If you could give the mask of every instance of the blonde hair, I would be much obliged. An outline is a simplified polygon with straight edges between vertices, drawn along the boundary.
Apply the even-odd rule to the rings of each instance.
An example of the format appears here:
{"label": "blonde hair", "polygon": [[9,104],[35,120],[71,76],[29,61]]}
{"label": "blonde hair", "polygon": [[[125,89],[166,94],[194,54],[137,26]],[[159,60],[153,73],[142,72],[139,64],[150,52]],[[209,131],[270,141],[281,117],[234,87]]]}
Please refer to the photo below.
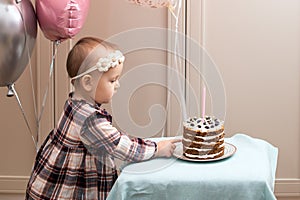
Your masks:
{"label": "blonde hair", "polygon": [[93,37],[84,37],[77,42],[71,50],[68,55],[66,67],[67,67],[67,71],[70,78],[72,78],[76,76],[83,71],[94,65],[97,60],[101,57],[105,57],[108,53],[118,49],[116,45],[105,41],[101,39]]}

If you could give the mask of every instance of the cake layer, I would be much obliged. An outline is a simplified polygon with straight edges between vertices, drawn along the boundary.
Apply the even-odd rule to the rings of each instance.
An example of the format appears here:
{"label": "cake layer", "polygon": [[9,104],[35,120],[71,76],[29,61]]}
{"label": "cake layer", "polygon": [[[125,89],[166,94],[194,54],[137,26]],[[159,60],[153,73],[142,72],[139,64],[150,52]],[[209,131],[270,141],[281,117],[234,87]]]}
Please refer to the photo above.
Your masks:
{"label": "cake layer", "polygon": [[205,149],[213,149],[217,148],[223,144],[224,143],[224,139],[214,142],[208,142],[210,143],[204,142],[200,142],[192,141],[184,139],[182,140],[183,146],[192,148]]}
{"label": "cake layer", "polygon": [[224,151],[222,151],[215,154],[205,155],[196,155],[185,153],[183,153],[184,156],[188,158],[195,159],[204,160],[209,159],[213,159],[218,158],[224,155]]}
{"label": "cake layer", "polygon": [[183,138],[188,141],[205,142],[216,142],[222,139],[223,137],[224,139],[224,131],[220,133],[213,136],[206,136],[208,137],[203,136],[199,136],[184,132],[186,133],[183,134]]}
{"label": "cake layer", "polygon": [[223,143],[222,145],[216,146],[212,148],[200,148],[202,149],[191,147],[183,146],[183,152],[185,152],[191,154],[200,155],[209,154],[213,154],[218,152],[224,150],[224,146],[225,146]]}
{"label": "cake layer", "polygon": [[211,116],[207,116],[204,118],[198,118],[196,117],[190,118],[182,124],[186,127],[186,129],[197,132],[211,132],[216,131],[222,129],[223,125],[224,125],[223,121]]}
{"label": "cake layer", "polygon": [[224,130],[223,124],[220,128],[220,129],[212,131],[208,130],[207,130],[204,132],[200,130],[193,130],[189,128],[184,127],[183,135],[184,134],[188,134],[192,135],[205,137],[210,136],[214,136],[219,134],[225,131]]}

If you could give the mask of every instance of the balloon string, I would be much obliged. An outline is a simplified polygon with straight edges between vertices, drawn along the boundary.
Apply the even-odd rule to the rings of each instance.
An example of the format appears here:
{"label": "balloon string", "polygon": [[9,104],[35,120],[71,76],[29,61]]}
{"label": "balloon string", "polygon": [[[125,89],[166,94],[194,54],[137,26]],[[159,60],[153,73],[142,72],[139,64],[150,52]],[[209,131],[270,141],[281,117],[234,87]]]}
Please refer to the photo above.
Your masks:
{"label": "balloon string", "polygon": [[33,143],[34,143],[36,150],[38,150],[37,146],[37,142],[35,141],[34,136],[30,127],[24,110],[18,95],[14,87],[14,84],[13,84],[9,86],[12,91],[13,91],[14,95],[15,96],[17,101],[22,113],[24,119],[26,123],[26,125],[31,135]]}
{"label": "balloon string", "polygon": [[177,24],[178,20],[178,15],[177,17],[174,11],[175,9],[173,5],[172,7],[171,3],[168,7],[168,9],[174,18],[175,18]]}
{"label": "balloon string", "polygon": [[[26,41],[27,54],[29,63],[30,77],[32,90],[33,100],[35,114],[35,118],[37,122],[37,106],[35,98],[35,92],[34,88],[33,79],[32,67],[30,51],[28,44],[29,45],[28,41],[27,43]],[[24,19],[22,11],[23,9],[23,5],[22,3],[18,5],[20,5],[19,13],[20,12],[24,28],[25,32],[25,36],[27,36],[28,35],[27,28],[25,23],[25,19]],[[21,2],[21,0],[16,0],[16,2],[17,4]],[[27,39],[29,38],[25,37],[25,40],[29,40]]]}
{"label": "balloon string", "polygon": [[[36,96],[35,93],[34,85],[33,80],[32,66],[31,61],[29,61],[30,63],[29,62],[30,77],[32,92],[32,94],[34,109],[36,122],[38,123],[38,120],[37,115],[38,117],[37,110],[37,105],[35,97]],[[30,55],[28,51],[28,55],[30,59]]]}
{"label": "balloon string", "polygon": [[54,65],[55,60],[57,52],[57,48],[60,43],[60,41],[55,41],[53,47],[54,45],[54,50],[52,56],[52,58],[50,66],[49,77],[46,90],[44,94],[41,110],[38,120],[38,123],[39,125],[43,114],[46,102],[46,100],[47,98],[50,85],[50,82],[52,77]]}
{"label": "balloon string", "polygon": [[[180,11],[182,6],[182,1],[180,0],[177,1],[179,2],[175,20],[176,20],[175,27],[175,39],[174,37],[175,45],[175,52],[177,52],[178,53],[174,54],[174,62],[177,69],[178,72],[179,70],[179,66],[181,66],[181,60],[179,50],[180,52],[180,48],[178,44],[179,38],[179,34],[178,27]],[[179,89],[181,100],[180,98],[180,102],[182,102],[182,106],[183,120],[186,120],[187,118],[186,106],[185,89],[185,82],[180,82],[180,79],[176,81],[179,85]],[[186,75],[184,74],[183,76],[185,77]],[[179,78],[178,75],[177,77]]]}
{"label": "balloon string", "polygon": [[[36,122],[37,131],[35,145],[36,143],[36,149],[38,150],[37,146],[38,142],[39,134],[39,129],[37,109],[37,105],[35,97],[36,97],[35,92],[33,80],[33,76],[32,67],[30,51],[29,46],[29,42],[26,42],[26,46],[28,59],[29,63],[30,79],[31,83],[32,95],[34,109],[34,113]],[[25,19],[24,19],[22,11],[23,11],[23,5],[21,2],[21,0],[16,0],[16,3],[21,6],[20,7],[16,6],[19,11],[21,15],[22,20],[25,33],[25,40],[26,40],[30,39],[26,36],[28,35],[27,28],[25,23]]]}
{"label": "balloon string", "polygon": [[[174,18],[175,20],[175,26],[174,45],[174,50],[173,54],[174,66],[176,67],[176,71],[180,72],[179,71],[178,63],[179,64],[181,64],[180,59],[178,59],[179,53],[178,54],[179,49],[178,42],[178,33],[179,35],[178,29],[179,17],[182,4],[181,5],[181,0],[179,0],[179,4],[176,6],[171,5],[173,4],[169,4],[168,9]],[[186,118],[186,114],[185,103],[182,90],[183,90],[183,88],[180,82],[180,78],[178,77],[177,76],[178,80],[177,79],[176,83],[179,84],[179,90],[181,98],[180,101],[181,101],[183,105],[182,107],[184,115],[183,117],[184,119]],[[167,100],[166,104],[167,112],[168,113],[170,109],[170,105],[171,91],[169,90],[167,90]],[[175,75],[171,75],[168,79],[170,79],[168,81],[169,85],[173,84],[173,77]],[[166,136],[165,135],[165,126],[162,131],[162,137]],[[175,14],[175,7],[177,7],[177,11]]]}

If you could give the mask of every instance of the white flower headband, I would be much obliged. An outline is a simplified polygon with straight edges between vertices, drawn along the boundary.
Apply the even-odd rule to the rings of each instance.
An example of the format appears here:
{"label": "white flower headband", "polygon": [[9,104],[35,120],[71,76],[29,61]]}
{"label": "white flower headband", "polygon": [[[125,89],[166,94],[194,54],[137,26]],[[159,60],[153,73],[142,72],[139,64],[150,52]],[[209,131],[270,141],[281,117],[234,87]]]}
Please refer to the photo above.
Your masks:
{"label": "white flower headband", "polygon": [[71,78],[71,80],[74,80],[83,76],[93,71],[97,70],[100,72],[107,72],[111,67],[115,67],[120,64],[124,62],[125,61],[125,57],[124,56],[121,52],[122,51],[117,50],[109,54],[107,55],[109,56],[102,58],[100,58],[96,64],[96,65],[90,68],[84,72],[76,76]]}

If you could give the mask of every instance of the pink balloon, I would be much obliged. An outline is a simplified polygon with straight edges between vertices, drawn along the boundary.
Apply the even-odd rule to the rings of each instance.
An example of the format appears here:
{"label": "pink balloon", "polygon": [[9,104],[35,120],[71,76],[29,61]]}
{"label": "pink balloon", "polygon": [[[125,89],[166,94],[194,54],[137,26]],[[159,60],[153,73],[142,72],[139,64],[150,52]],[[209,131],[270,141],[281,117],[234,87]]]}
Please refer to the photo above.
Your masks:
{"label": "pink balloon", "polygon": [[46,38],[52,41],[61,41],[70,38],[74,37],[82,28],[87,16],[89,8],[90,0],[36,0],[36,11],[39,24]]}

